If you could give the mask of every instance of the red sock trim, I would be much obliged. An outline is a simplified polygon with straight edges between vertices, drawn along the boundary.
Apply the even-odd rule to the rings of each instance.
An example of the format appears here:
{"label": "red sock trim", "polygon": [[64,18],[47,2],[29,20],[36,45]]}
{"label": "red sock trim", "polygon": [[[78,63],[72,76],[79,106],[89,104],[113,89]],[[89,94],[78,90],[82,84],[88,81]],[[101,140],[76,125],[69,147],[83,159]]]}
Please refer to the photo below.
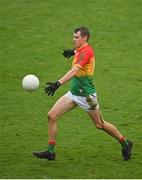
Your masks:
{"label": "red sock trim", "polygon": [[125,141],[126,140],[124,136],[121,136],[123,137],[119,140],[120,142],[120,143]]}
{"label": "red sock trim", "polygon": [[48,141],[48,144],[53,145],[57,144],[56,143],[55,141]]}

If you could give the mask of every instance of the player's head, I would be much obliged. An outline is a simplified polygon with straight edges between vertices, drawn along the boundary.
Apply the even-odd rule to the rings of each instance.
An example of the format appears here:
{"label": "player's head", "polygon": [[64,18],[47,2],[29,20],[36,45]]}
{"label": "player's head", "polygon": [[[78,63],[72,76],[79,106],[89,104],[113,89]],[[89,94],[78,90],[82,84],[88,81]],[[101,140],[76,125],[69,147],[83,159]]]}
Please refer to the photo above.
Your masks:
{"label": "player's head", "polygon": [[88,42],[90,36],[90,32],[89,32],[88,28],[84,27],[79,27],[75,29],[74,32],[75,33],[80,32],[81,37],[85,37],[86,36]]}
{"label": "player's head", "polygon": [[73,39],[75,48],[79,48],[80,47],[86,43],[88,42],[90,35],[90,34],[89,30],[85,27],[79,27],[74,30]]}

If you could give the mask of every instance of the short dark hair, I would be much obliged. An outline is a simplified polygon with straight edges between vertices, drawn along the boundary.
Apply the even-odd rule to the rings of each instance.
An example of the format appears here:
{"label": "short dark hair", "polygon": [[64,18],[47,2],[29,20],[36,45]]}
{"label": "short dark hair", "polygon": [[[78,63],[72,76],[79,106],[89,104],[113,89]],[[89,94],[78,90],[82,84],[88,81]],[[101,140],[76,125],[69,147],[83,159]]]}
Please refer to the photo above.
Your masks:
{"label": "short dark hair", "polygon": [[79,30],[81,33],[81,35],[82,37],[87,36],[87,41],[88,41],[90,36],[90,32],[89,32],[88,28],[81,26],[83,27],[79,27],[74,30],[74,33],[77,33]]}

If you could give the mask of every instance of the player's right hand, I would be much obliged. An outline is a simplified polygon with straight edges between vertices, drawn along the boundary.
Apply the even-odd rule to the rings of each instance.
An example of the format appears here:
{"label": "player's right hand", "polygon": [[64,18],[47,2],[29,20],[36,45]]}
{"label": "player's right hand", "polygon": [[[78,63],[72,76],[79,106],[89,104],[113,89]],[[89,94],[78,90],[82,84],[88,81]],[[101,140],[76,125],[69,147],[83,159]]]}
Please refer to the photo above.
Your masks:
{"label": "player's right hand", "polygon": [[59,81],[58,81],[54,83],[48,82],[46,84],[45,90],[44,88],[46,94],[48,94],[48,96],[53,96],[55,92],[61,85]]}
{"label": "player's right hand", "polygon": [[64,50],[63,55],[64,57],[69,58],[74,55],[75,55],[74,50],[76,49],[67,49],[65,50],[64,48],[63,52]]}

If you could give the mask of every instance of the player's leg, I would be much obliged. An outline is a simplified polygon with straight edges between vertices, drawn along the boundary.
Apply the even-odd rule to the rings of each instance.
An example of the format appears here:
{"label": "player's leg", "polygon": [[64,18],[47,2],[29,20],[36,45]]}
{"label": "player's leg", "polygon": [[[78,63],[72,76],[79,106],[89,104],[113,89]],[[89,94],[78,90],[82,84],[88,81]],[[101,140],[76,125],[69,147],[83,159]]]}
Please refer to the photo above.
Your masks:
{"label": "player's leg", "polygon": [[57,119],[64,114],[64,113],[69,111],[76,106],[76,105],[73,100],[72,100],[68,97],[65,95],[61,97],[54,105],[48,113],[48,131],[49,141],[54,141],[56,140],[57,128]]}
{"label": "player's leg", "polygon": [[130,158],[131,154],[132,142],[131,142],[124,138],[124,137],[115,126],[110,123],[107,122],[103,119],[99,108],[94,109],[96,110],[90,111],[89,110],[88,114],[91,118],[95,124],[98,129],[102,129],[103,130],[109,134],[120,142],[122,146],[122,153],[124,160],[128,160]]}
{"label": "player's leg", "polygon": [[48,144],[48,149],[45,151],[39,152],[35,152],[32,154],[39,158],[45,158],[49,160],[55,160],[55,156],[54,147],[56,143],[57,127],[57,122],[58,118],[66,112],[67,112],[76,106],[76,105],[73,100],[68,97],[65,95],[64,95],[57,101],[48,113],[48,135],[49,139]]}
{"label": "player's leg", "polygon": [[115,126],[105,121],[104,120],[102,117],[101,113],[99,108],[97,108],[93,111],[89,111],[88,114],[91,118],[95,124],[96,126],[96,128],[101,129],[105,131],[113,137],[120,141],[122,139],[123,135],[117,130]]}

